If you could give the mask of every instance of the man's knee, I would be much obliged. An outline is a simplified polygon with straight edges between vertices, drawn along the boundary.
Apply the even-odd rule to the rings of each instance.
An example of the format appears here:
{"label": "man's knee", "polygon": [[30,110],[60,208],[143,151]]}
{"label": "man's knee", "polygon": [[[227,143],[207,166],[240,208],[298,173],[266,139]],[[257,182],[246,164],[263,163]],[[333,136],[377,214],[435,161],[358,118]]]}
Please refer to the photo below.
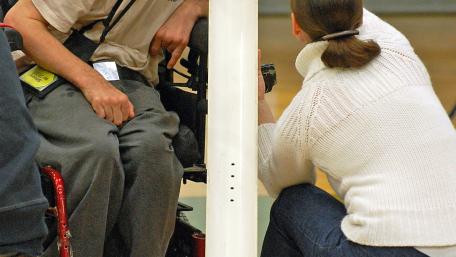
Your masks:
{"label": "man's knee", "polygon": [[[182,167],[176,157],[174,151],[172,144],[172,139],[166,134],[161,131],[149,129],[149,131],[147,131],[141,135],[141,140],[138,140],[135,146],[130,146],[127,155],[131,162],[135,162],[135,165],[143,166],[142,173],[137,175],[142,177],[142,179],[155,183],[158,181],[164,185],[173,186],[179,184],[182,177]],[[125,170],[127,174],[129,171]]]}
{"label": "man's knee", "polygon": [[172,185],[179,184],[182,176],[182,168],[175,154],[174,149],[172,145],[172,139],[167,135],[163,133],[158,132],[150,133],[150,139],[144,142],[145,153],[149,153],[151,160],[157,163],[156,168],[152,171],[154,179],[158,179],[166,184]]}
{"label": "man's knee", "polygon": [[[68,177],[72,180],[76,179],[82,188],[87,188],[95,186],[99,186],[104,188],[113,183],[117,183],[112,180],[120,180],[122,183],[123,173],[120,160],[119,148],[117,140],[114,136],[110,137],[104,137],[94,137],[81,148],[79,149],[79,153],[75,153],[77,160],[76,162],[71,162],[72,166],[70,170],[70,174],[66,173],[66,177]],[[65,167],[66,163],[62,163],[62,166]]]}
{"label": "man's knee", "polygon": [[86,152],[92,157],[102,161],[117,161],[120,155],[119,150],[119,144],[117,138],[113,135],[98,135],[100,136],[93,135],[89,140],[86,147],[87,147]]}
{"label": "man's knee", "polygon": [[147,139],[143,141],[140,147],[146,153],[148,153],[154,156],[154,158],[170,158],[168,157],[174,154],[174,150],[172,144],[172,138],[171,138],[167,135],[161,132],[157,131],[151,131],[147,133]]}

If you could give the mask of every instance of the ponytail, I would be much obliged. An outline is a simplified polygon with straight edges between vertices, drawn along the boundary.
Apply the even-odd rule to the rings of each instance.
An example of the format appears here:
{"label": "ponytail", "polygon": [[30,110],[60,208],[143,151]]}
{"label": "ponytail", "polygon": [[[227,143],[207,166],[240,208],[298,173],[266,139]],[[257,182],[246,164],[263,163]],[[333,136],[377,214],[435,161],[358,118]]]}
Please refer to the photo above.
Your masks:
{"label": "ponytail", "polygon": [[325,65],[331,68],[355,68],[363,66],[367,64],[380,54],[381,50],[378,44],[374,40],[362,41],[355,37],[359,32],[357,29],[363,24],[363,0],[291,0],[291,7],[294,15],[298,23],[303,31],[308,34],[313,41],[319,41],[323,40],[328,41],[329,45],[327,49],[322,56],[322,60]]}
{"label": "ponytail", "polygon": [[367,64],[375,58],[380,54],[381,50],[379,46],[375,41],[371,40],[367,41],[363,41],[353,36],[352,37],[328,40],[329,46],[323,54],[321,58],[323,62],[327,67],[332,68],[356,68],[361,67]]}

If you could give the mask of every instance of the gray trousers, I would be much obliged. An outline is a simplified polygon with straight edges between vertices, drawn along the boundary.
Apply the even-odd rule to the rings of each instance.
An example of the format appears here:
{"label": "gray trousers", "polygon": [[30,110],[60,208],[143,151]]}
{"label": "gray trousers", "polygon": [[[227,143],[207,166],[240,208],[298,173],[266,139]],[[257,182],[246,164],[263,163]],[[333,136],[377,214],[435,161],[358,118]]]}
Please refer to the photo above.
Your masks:
{"label": "gray trousers", "polygon": [[[74,257],[99,257],[103,256],[122,257],[164,257],[174,227],[177,203],[183,169],[176,157],[171,144],[173,136],[177,135],[179,119],[175,113],[167,112],[162,105],[158,93],[155,89],[135,81],[116,81],[111,83],[127,95],[135,108],[135,117],[119,128],[111,123],[96,116],[90,105],[79,90],[69,84],[64,84],[50,93],[43,99],[33,98],[29,103],[29,109],[42,138],[41,146],[38,152],[37,159],[41,165],[51,164],[60,169],[65,180],[68,210],[70,214],[69,223],[72,235],[72,244]],[[54,233],[45,252],[44,257],[58,257]]]}
{"label": "gray trousers", "polygon": [[35,256],[42,253],[42,242],[47,232],[44,216],[48,203],[42,192],[38,168],[34,160],[35,154],[39,146],[39,139],[37,131],[27,110],[21,88],[5,35],[0,30],[0,255],[8,253],[22,253]]}

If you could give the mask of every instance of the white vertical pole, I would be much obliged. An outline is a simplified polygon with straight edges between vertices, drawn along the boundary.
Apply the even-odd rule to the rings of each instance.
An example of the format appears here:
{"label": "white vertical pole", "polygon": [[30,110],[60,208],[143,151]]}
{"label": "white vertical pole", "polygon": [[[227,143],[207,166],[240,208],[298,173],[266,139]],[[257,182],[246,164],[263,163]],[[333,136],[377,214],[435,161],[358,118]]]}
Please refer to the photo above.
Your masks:
{"label": "white vertical pole", "polygon": [[206,230],[207,236],[206,257],[257,257],[257,251],[257,73],[258,25],[258,0],[210,0],[209,27],[209,82],[208,99],[209,103],[208,116],[208,170],[207,221]]}

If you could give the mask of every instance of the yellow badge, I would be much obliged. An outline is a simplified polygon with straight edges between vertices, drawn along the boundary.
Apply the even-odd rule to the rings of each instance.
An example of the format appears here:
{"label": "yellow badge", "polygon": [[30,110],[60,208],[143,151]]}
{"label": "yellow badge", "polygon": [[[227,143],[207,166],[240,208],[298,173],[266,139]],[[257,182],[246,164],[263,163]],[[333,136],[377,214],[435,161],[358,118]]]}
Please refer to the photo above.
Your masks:
{"label": "yellow badge", "polygon": [[20,78],[21,80],[34,88],[40,91],[42,91],[47,87],[53,83],[58,79],[58,76],[48,71],[43,69],[36,65],[32,68],[26,72],[21,75]]}

